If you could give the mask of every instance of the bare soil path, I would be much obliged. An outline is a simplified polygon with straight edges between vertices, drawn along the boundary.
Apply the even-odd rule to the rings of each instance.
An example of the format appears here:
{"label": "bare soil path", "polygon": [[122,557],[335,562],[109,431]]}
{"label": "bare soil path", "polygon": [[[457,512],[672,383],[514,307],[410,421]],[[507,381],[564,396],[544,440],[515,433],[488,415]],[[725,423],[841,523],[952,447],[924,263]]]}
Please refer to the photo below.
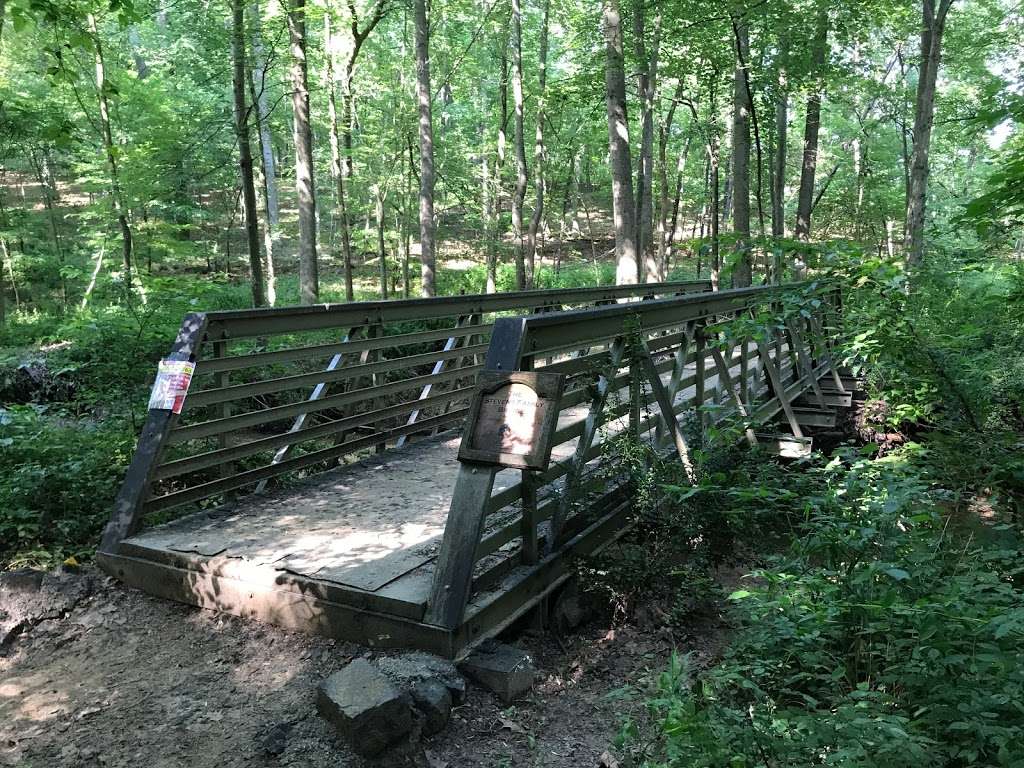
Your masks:
{"label": "bare soil path", "polygon": [[[157,599],[124,587],[87,567],[73,577],[74,599],[65,602],[63,614],[27,627],[0,651],[0,766],[130,766],[218,768],[233,766],[362,766],[315,712],[315,684],[366,649],[297,633]],[[424,764],[430,768],[525,766],[599,766],[627,714],[642,715],[642,699],[637,695],[662,668],[672,648],[693,653],[697,664],[717,656],[723,635],[715,620],[683,644],[665,629],[609,629],[594,621],[572,638],[520,637],[516,642],[533,652],[541,673],[534,692],[508,708],[490,694],[471,685],[466,703],[456,709],[448,729],[425,742]]]}

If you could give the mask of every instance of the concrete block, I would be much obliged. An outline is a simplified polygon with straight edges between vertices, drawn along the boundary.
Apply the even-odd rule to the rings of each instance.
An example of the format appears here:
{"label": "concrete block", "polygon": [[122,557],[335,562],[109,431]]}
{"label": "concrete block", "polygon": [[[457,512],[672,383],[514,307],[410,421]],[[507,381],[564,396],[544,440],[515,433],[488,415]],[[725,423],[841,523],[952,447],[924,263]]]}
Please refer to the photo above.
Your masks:
{"label": "concrete block", "polygon": [[471,678],[499,696],[503,702],[510,703],[532,688],[536,674],[536,669],[529,654],[519,649],[493,641],[487,641],[476,648],[460,665],[460,669]]}
{"label": "concrete block", "polygon": [[452,696],[447,686],[439,680],[432,678],[417,683],[410,691],[415,706],[424,717],[424,723],[423,727],[425,735],[432,735],[441,731],[445,728],[448,722],[452,707]]}
{"label": "concrete block", "polygon": [[412,702],[409,696],[401,691],[380,671],[365,659],[357,659],[323,681],[318,688],[318,709],[323,717],[333,724],[358,754],[369,757],[379,756],[389,746],[405,738],[413,728]]}
{"label": "concrete block", "polygon": [[399,655],[383,657],[376,660],[375,665],[400,688],[410,689],[423,680],[438,680],[447,687],[455,705],[461,704],[465,697],[465,681],[451,661],[423,652],[410,652]]}

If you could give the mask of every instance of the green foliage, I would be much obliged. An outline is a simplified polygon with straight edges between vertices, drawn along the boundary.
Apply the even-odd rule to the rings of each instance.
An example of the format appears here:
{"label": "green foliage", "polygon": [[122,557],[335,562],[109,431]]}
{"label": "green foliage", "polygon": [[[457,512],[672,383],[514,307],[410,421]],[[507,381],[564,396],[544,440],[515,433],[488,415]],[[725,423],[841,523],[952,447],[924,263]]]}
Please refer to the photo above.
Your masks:
{"label": "green foliage", "polygon": [[134,446],[134,433],[116,421],[67,421],[58,414],[50,414],[46,406],[16,406],[0,411],[0,561],[10,566],[48,567],[70,556],[80,559],[91,552],[109,515],[115,493]]}
{"label": "green foliage", "polygon": [[1024,758],[1024,678],[1021,651],[1024,541],[1007,530],[962,530],[954,514],[929,493],[919,463],[907,456],[881,461],[836,459],[814,473],[817,492],[803,496],[796,539],[788,553],[774,558],[731,595],[737,634],[723,662],[698,679],[691,678],[684,662],[674,659],[650,704],[660,726],[659,754],[649,766],[802,766],[811,765],[918,766],[1019,765]]}

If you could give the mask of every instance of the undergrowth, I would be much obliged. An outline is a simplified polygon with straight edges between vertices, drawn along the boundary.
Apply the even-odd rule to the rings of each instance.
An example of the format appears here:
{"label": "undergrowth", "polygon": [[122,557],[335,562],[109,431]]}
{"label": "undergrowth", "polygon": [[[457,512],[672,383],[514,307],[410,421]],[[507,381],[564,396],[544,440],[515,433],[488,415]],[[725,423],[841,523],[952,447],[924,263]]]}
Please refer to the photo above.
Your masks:
{"label": "undergrowth", "polygon": [[[695,678],[685,656],[672,658],[648,704],[659,728],[654,748],[637,757],[647,766],[909,766],[1004,766],[1024,764],[1024,543],[1009,525],[978,526],[953,511],[943,494],[931,489],[914,448],[882,460],[842,457],[809,472],[816,489],[807,488],[795,508],[800,518],[792,545],[785,553],[768,557],[729,598],[736,633],[723,661]],[[621,746],[642,744],[636,723],[626,723]]]}
{"label": "undergrowth", "polygon": [[[820,456],[798,468],[771,465],[759,475],[720,472],[677,497],[673,510],[702,528],[688,546],[694,552],[731,529],[755,535],[726,537],[727,557],[747,562],[750,575],[721,598],[732,634],[729,647],[715,667],[699,671],[685,654],[674,654],[652,687],[637,683],[647,700],[649,719],[625,722],[618,743],[629,764],[663,768],[714,766],[775,768],[819,765],[897,768],[915,766],[1024,766],[1024,543],[1021,528],[1024,517],[1024,271],[1017,264],[979,266],[940,255],[910,280],[899,266],[837,249],[824,259],[844,286],[844,362],[865,377],[880,430],[902,434],[904,446],[879,457],[876,444],[840,449],[830,458]],[[674,561],[643,562],[648,583],[659,584],[667,573],[675,601],[695,592],[714,597],[705,569],[691,586],[673,578]]]}

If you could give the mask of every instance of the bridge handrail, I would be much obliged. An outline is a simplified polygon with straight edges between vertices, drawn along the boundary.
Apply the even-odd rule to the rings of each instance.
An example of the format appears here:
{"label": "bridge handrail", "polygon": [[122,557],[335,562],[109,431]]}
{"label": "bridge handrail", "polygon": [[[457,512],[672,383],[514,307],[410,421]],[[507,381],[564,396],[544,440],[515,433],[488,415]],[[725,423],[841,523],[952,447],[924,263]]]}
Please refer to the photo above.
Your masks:
{"label": "bridge handrail", "polygon": [[[425,622],[450,629],[462,625],[469,602],[522,566],[523,582],[534,586],[522,592],[524,599],[536,599],[541,572],[555,573],[573,538],[596,522],[575,510],[586,493],[584,477],[593,472],[603,452],[598,434],[613,421],[627,419],[631,434],[657,437],[658,446],[674,448],[689,474],[691,470],[683,417],[689,413],[700,432],[705,423],[722,417],[721,407],[709,412],[704,405],[731,405],[745,423],[747,440],[757,442],[752,426],[782,413],[799,436],[791,402],[809,389],[820,395],[818,379],[832,370],[830,337],[837,325],[841,298],[836,285],[819,281],[679,296],[540,315],[497,319],[483,367],[489,371],[545,371],[565,373],[568,379],[557,411],[563,418],[552,443],[570,456],[554,459],[544,472],[522,472],[521,481],[494,493],[495,476],[502,468],[466,463],[460,465],[444,535],[436,562]],[[751,327],[741,330],[742,339],[712,339],[708,328],[756,312],[773,317],[769,338],[754,337]],[[605,533],[614,536],[624,502],[599,481],[595,496],[605,499]],[[782,309],[793,294],[817,303],[797,317],[784,316]],[[645,386],[656,403],[654,415],[645,415],[641,400]],[[623,402],[615,402],[614,394],[628,392]],[[578,409],[589,408],[582,419]]]}
{"label": "bridge handrail", "polygon": [[212,312],[187,314],[166,359],[196,362],[195,376],[181,415],[158,409],[150,409],[100,547],[109,552],[139,528],[144,515],[180,505],[217,503],[244,488],[262,489],[269,480],[335,462],[357,453],[403,444],[410,436],[452,427],[463,418],[494,320],[502,313],[549,312],[571,307],[600,305],[624,299],[649,299],[711,289],[709,281],[682,281],[641,285],[612,286]]}

